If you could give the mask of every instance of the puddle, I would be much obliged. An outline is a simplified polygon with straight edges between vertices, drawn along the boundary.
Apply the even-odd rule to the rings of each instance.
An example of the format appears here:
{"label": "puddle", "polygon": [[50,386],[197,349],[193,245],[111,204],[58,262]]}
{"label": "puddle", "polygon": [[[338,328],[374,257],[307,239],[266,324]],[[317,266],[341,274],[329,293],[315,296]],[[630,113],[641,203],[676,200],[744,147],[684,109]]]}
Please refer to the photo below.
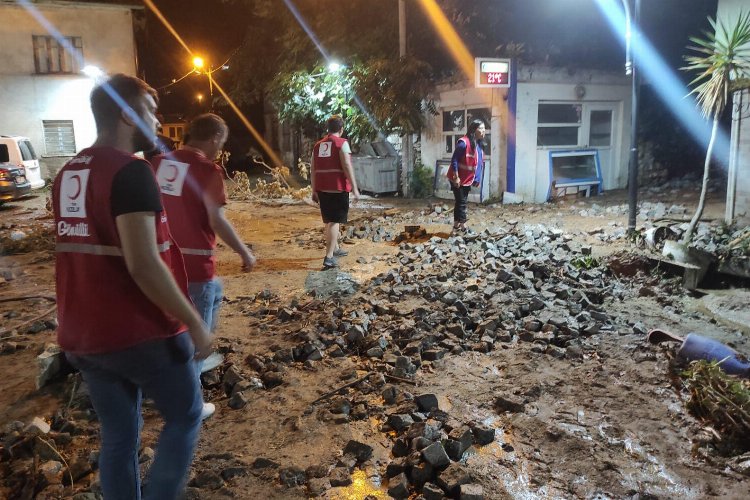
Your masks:
{"label": "puddle", "polygon": [[349,486],[330,489],[328,498],[335,500],[361,500],[368,496],[371,498],[386,499],[390,498],[384,486],[382,486],[380,477],[376,475],[369,478],[365,470],[356,470],[352,475],[352,484]]}

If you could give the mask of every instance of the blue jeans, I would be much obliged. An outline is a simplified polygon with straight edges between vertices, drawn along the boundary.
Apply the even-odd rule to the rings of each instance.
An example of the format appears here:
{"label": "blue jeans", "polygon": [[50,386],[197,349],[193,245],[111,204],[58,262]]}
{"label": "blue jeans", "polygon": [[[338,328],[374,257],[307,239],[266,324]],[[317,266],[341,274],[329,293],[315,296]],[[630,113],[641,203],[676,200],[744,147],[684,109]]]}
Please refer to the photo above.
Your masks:
{"label": "blue jeans", "polygon": [[195,350],[187,332],[174,337],[145,342],[121,351],[103,354],[78,356],[67,353],[68,360],[80,370],[89,390],[92,402],[101,426],[100,479],[104,497],[108,500],[140,500],[141,496],[138,456],[142,423],[141,410],[142,394],[154,401],[155,406],[164,419],[164,425],[159,438],[154,461],[150,469],[143,494],[144,499],[176,499],[184,489],[199,433],[202,398],[200,387],[193,375],[192,360]]}
{"label": "blue jeans", "polygon": [[[197,312],[202,318],[205,324],[209,327],[209,331],[213,333],[216,327],[218,320],[218,315],[223,295],[223,288],[221,280],[215,278],[211,280],[203,282],[190,282],[188,285],[188,292]],[[200,377],[201,369],[203,364],[202,360],[195,362],[197,376]]]}

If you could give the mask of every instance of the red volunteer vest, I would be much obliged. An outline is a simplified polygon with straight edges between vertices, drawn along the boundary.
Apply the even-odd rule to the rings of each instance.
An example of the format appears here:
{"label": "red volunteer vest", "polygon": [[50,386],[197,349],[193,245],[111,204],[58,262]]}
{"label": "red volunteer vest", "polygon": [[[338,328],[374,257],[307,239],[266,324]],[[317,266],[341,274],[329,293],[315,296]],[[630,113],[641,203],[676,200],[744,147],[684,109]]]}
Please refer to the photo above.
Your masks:
{"label": "red volunteer vest", "polygon": [[[122,167],[139,158],[112,148],[89,148],[82,151],[65,165],[55,179],[53,187],[53,206],[56,231],[56,279],[59,326],[57,332],[58,343],[65,351],[82,355],[118,351],[153,339],[173,336],[186,330],[182,323],[163,312],[145,296],[128,272],[122,253],[121,244],[114,219],[111,214],[111,189],[114,176]],[[187,284],[182,259],[176,244],[171,242],[165,213],[156,213],[155,229],[160,255],[171,271],[187,296]]]}
{"label": "red volunteer vest", "polygon": [[162,195],[162,202],[166,211],[170,216],[170,231],[182,252],[189,282],[204,282],[213,279],[215,275],[215,259],[216,236],[210,225],[206,204],[210,202],[222,206],[226,204],[223,180],[220,168],[201,152],[192,148],[185,147],[176,151],[156,157],[153,161],[157,179]]}
{"label": "red volunteer vest", "polygon": [[351,184],[345,174],[340,159],[340,152],[344,144],[347,140],[335,135],[330,134],[325,137],[315,144],[313,152],[315,165],[313,172],[316,191],[328,191],[351,192],[352,188]]}
{"label": "red volunteer vest", "polygon": [[[471,143],[468,136],[463,136],[459,141],[463,141],[466,146],[466,154],[463,162],[459,162],[458,169],[458,177],[462,186],[471,186],[473,183],[475,178],[475,174],[478,163],[475,150],[471,148]],[[451,167],[447,174],[448,179],[453,180],[456,176],[455,172]]]}

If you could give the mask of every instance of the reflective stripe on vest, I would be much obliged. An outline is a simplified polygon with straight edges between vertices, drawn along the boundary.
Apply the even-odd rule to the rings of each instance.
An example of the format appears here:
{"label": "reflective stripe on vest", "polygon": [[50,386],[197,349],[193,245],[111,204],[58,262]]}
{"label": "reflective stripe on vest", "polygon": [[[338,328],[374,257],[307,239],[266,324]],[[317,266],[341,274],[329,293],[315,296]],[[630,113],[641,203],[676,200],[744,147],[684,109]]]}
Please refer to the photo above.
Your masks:
{"label": "reflective stripe on vest", "polygon": [[185,248],[180,248],[183,255],[209,256],[214,255],[214,251],[210,249],[199,249]]}
{"label": "reflective stripe on vest", "polygon": [[[123,256],[122,251],[119,247],[113,246],[79,243],[56,243],[56,252],[63,253],[77,253],[93,255],[114,256]],[[171,246],[170,241],[166,241],[157,245],[158,250],[160,253],[168,251]]]}

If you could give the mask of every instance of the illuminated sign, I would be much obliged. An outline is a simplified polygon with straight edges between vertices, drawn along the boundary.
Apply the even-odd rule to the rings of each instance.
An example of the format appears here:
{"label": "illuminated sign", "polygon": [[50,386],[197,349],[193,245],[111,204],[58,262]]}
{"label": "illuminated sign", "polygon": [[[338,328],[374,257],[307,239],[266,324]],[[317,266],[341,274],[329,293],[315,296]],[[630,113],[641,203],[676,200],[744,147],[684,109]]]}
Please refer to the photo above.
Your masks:
{"label": "illuminated sign", "polygon": [[501,88],[510,86],[510,59],[500,59],[476,58],[475,61],[476,74],[475,87],[488,87]]}

